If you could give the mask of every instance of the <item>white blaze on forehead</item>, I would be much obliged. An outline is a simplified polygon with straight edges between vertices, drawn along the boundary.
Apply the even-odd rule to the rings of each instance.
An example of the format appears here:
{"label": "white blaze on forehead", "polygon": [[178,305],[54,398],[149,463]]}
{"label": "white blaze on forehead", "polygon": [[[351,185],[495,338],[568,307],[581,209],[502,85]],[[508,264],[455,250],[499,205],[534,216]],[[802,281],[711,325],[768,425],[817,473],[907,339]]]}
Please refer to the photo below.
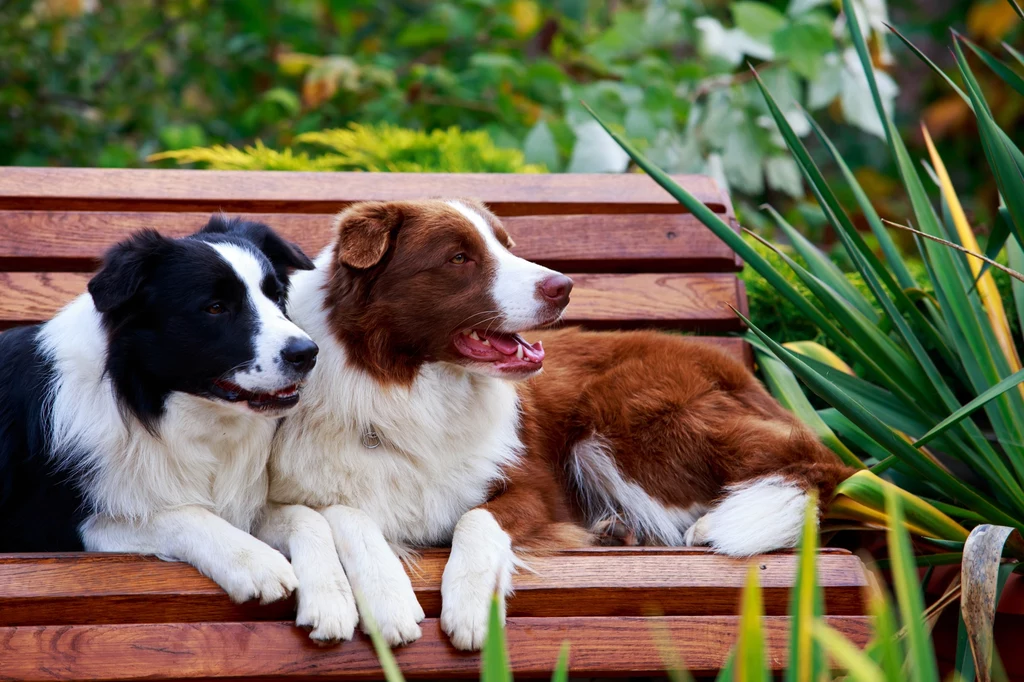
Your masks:
{"label": "white blaze on forehead", "polygon": [[457,211],[477,229],[484,241],[489,253],[496,260],[495,279],[492,285],[492,296],[498,308],[503,314],[505,331],[520,331],[548,321],[549,310],[538,294],[539,283],[556,273],[549,269],[513,255],[497,238],[492,227],[482,215],[459,201],[445,202]]}
{"label": "white blaze on forehead", "polygon": [[265,390],[284,387],[295,381],[286,375],[281,371],[281,352],[291,338],[310,338],[285,316],[281,309],[263,293],[261,284],[267,275],[256,255],[247,249],[231,243],[208,243],[231,267],[246,287],[248,303],[255,313],[257,321],[253,343],[255,351],[254,362],[227,379],[248,390]]}

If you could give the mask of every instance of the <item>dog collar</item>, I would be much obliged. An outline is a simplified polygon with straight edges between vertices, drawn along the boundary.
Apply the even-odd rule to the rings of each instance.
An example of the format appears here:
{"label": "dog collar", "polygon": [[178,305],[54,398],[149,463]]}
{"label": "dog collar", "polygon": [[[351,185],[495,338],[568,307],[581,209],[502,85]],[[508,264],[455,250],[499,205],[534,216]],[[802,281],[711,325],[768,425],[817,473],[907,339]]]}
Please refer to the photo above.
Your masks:
{"label": "dog collar", "polygon": [[362,445],[368,449],[375,449],[381,445],[381,439],[374,426],[371,424],[365,428],[361,438]]}

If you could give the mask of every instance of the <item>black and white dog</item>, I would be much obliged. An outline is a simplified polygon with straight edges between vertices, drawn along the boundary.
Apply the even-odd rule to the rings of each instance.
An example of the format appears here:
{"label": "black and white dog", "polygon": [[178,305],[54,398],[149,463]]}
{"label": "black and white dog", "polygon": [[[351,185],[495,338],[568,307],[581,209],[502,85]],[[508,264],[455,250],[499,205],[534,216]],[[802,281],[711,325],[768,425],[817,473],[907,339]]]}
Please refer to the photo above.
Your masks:
{"label": "black and white dog", "polygon": [[[289,524],[320,521],[312,510],[276,507],[264,515],[268,483],[266,467],[278,418],[298,403],[300,386],[316,362],[318,347],[284,314],[289,270],[314,268],[305,254],[263,224],[214,217],[200,232],[183,239],[168,239],[153,231],[142,231],[111,249],[88,289],[47,323],[0,333],[0,551],[90,550],[147,553],[191,563],[222,586],[235,601],[280,599],[300,583],[285,556],[249,534],[259,525],[268,542],[290,534]],[[354,603],[349,614],[334,614],[326,639],[350,636],[356,619]],[[339,566],[321,567],[336,589],[349,589]],[[319,613],[301,613],[300,624],[323,626]]]}

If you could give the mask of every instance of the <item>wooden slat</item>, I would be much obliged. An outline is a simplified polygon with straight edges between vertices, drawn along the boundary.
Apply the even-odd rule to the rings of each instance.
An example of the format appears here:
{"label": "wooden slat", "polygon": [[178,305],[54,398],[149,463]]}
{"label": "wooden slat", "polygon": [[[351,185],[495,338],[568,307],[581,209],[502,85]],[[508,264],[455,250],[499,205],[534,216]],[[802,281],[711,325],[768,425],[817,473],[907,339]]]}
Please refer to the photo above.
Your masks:
{"label": "wooden slat", "polygon": [[[715,332],[739,330],[741,325],[729,306],[741,307],[740,283],[735,275],[710,273],[690,274],[642,274],[572,274],[575,284],[565,318],[567,323],[599,328],[649,326]],[[85,290],[90,275],[83,273],[0,272],[0,322],[8,326],[46,321],[63,306]]]}
{"label": "wooden slat", "polygon": [[[690,214],[665,215],[661,214],[512,216],[503,221],[517,242],[515,254],[559,270],[590,272],[721,272],[738,270],[741,265],[730,248]],[[91,271],[107,248],[141,228],[153,228],[170,237],[187,236],[202,227],[210,217],[210,213],[39,211],[0,211],[0,270],[39,271]],[[331,225],[333,214],[261,214],[241,214],[246,218],[267,223],[312,255],[320,251],[332,238]]]}
{"label": "wooden slat", "polygon": [[[320,648],[308,640],[305,633],[286,622],[240,622],[232,623],[92,625],[0,628],[0,678],[43,682],[53,680],[160,680],[209,678],[254,679],[368,678],[382,675],[371,645],[364,635],[340,646]],[[734,615],[678,618],[509,618],[506,629],[511,666],[517,677],[549,676],[564,640],[571,641],[570,668],[574,676],[599,675],[655,675],[666,669],[655,639],[657,621],[690,671],[700,676],[720,669],[735,641],[740,619]],[[423,622],[423,639],[393,652],[406,678],[474,678],[479,675],[480,655],[455,651],[435,618]],[[774,672],[785,669],[788,640],[788,618],[771,616],[763,618],[767,659]],[[863,647],[870,635],[869,618],[862,616],[825,617],[825,622]]]}
{"label": "wooden slat", "polygon": [[[278,620],[294,614],[291,602],[260,607],[254,604],[234,605],[217,585],[186,564],[161,561],[151,557],[94,554],[49,556],[24,555],[0,559],[0,626],[246,620]],[[532,571],[522,571],[514,577],[515,596],[509,601],[508,614],[526,617],[610,616],[636,617],[655,612],[665,615],[735,615],[739,609],[739,599],[750,561],[716,555],[704,550],[635,551],[614,549],[577,551],[527,559]],[[863,589],[867,581],[859,558],[847,552],[823,552],[818,559],[818,575],[825,594],[826,613],[833,615],[863,615]],[[794,579],[797,558],[795,554],[781,553],[753,558],[759,566],[766,614],[782,616],[788,612],[789,591]],[[441,607],[440,584],[448,550],[427,550],[410,575],[418,598],[428,616],[438,617]]]}
{"label": "wooden slat", "polygon": [[[605,213],[683,213],[681,205],[644,174],[409,174],[389,173],[328,173],[130,169],[0,168],[0,209],[46,210],[141,211],[268,211],[292,213],[318,213],[336,211],[341,206],[355,201],[417,199],[441,196],[468,196],[483,199],[500,215]],[[723,214],[730,202],[712,179],[705,176],[676,176],[676,180],[703,203]]]}

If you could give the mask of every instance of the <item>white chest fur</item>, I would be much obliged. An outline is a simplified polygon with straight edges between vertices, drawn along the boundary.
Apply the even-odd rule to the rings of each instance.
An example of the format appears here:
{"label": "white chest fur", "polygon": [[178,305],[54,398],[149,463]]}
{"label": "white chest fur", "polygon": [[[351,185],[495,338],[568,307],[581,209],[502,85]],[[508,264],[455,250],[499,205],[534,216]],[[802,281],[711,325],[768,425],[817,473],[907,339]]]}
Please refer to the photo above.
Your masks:
{"label": "white chest fur", "polygon": [[[338,504],[359,508],[371,517],[391,543],[423,546],[449,542],[456,523],[463,513],[485,501],[493,482],[501,476],[501,468],[516,461],[522,448],[518,433],[516,390],[505,382],[468,373],[457,367],[439,363],[424,366],[411,387],[385,387],[346,362],[344,350],[329,331],[320,296],[326,255],[320,255],[317,270],[298,274],[293,281],[291,317],[320,345],[319,363],[304,391],[299,407],[283,424],[276,437],[271,460],[271,499],[278,502],[307,504],[316,508]],[[380,446],[371,450],[363,443],[365,431],[372,427],[382,437]]]}

